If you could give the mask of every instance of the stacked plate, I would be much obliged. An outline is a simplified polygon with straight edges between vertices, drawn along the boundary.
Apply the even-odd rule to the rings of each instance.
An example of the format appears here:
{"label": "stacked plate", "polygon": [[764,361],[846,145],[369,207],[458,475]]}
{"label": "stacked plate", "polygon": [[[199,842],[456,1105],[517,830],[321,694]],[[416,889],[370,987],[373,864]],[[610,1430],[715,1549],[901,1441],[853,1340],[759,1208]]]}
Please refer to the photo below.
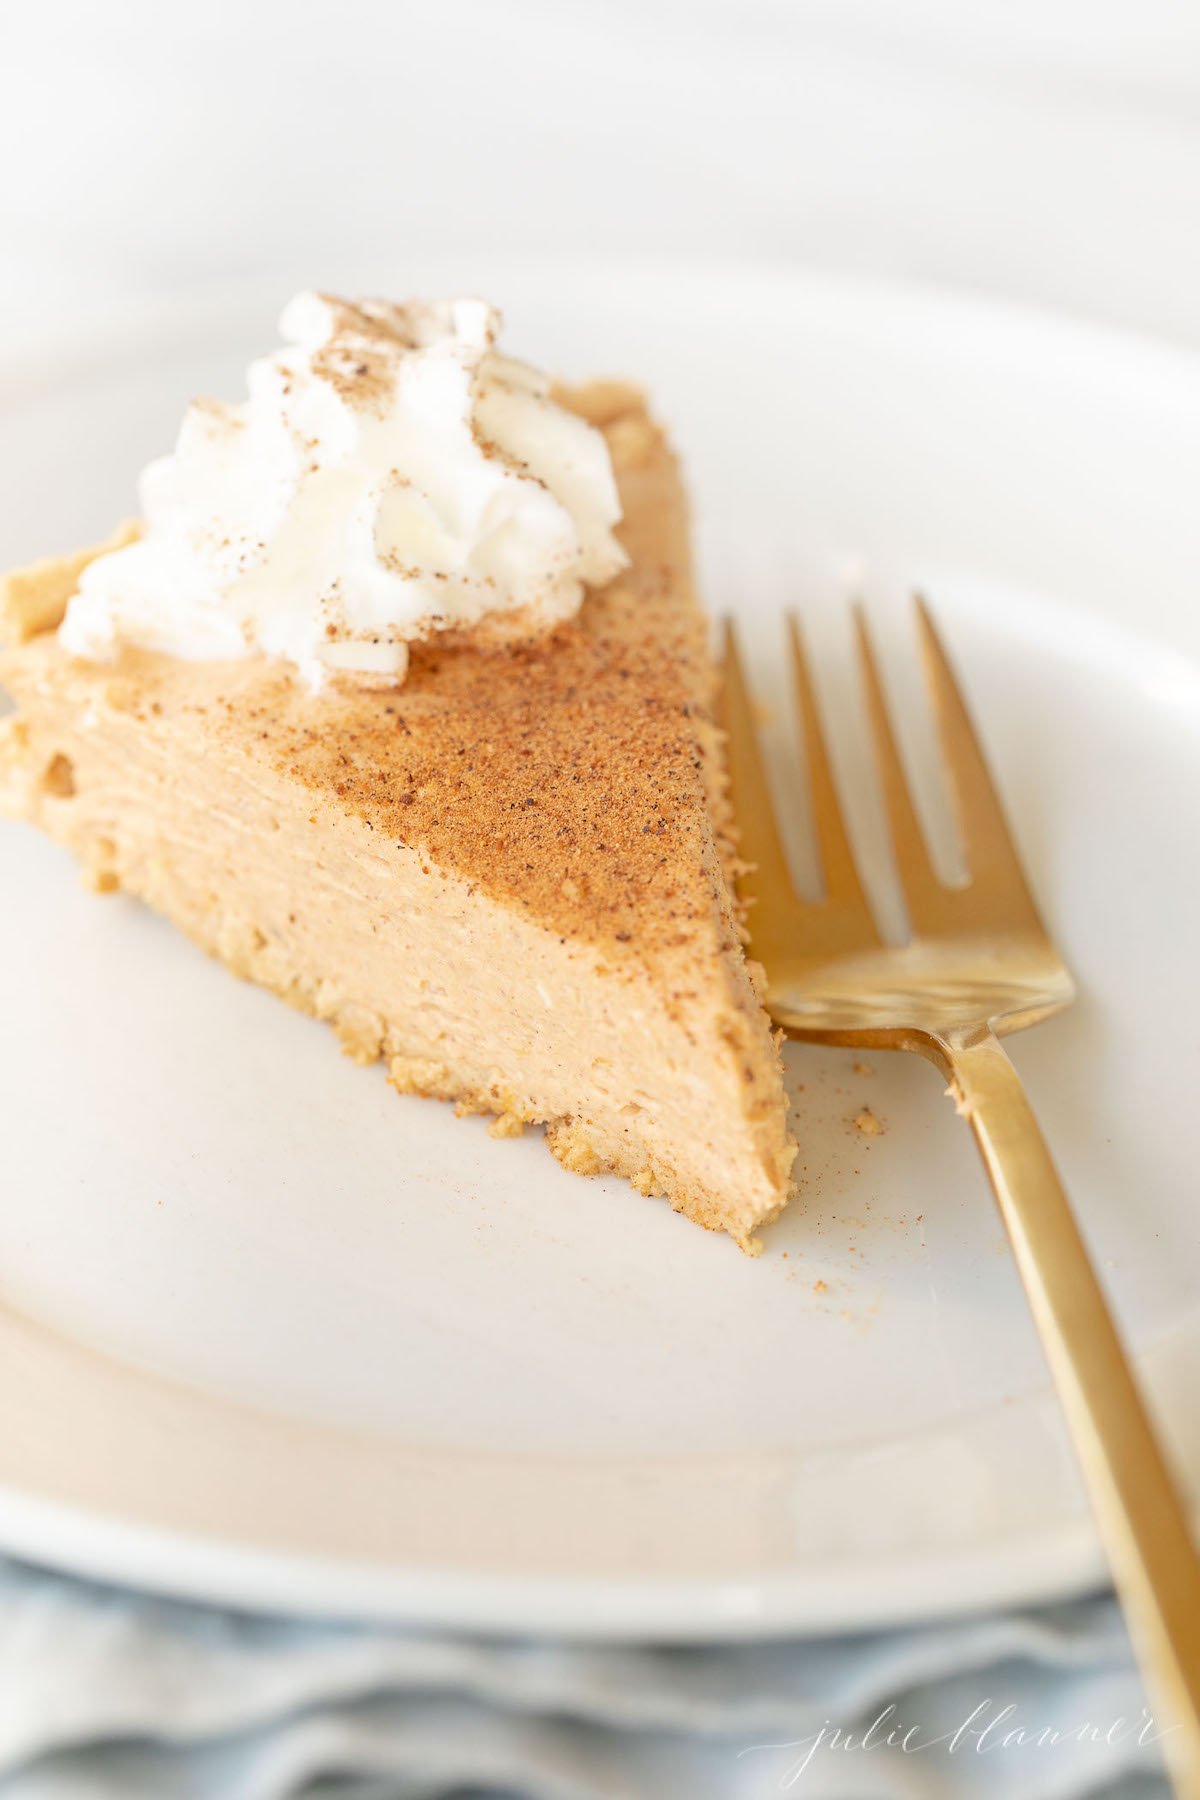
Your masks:
{"label": "stacked plate", "polygon": [[[872,1625],[1080,1590],[1103,1568],[1040,1356],[969,1139],[924,1065],[802,1046],[791,1049],[802,1193],[755,1263],[620,1184],[566,1175],[535,1138],[503,1143],[338,1058],[327,1031],[232,981],[133,903],[86,896],[56,848],[15,827],[0,834],[3,1145],[0,1149],[0,1548],[169,1591],[287,1609],[595,1636],[703,1639]],[[1195,925],[1200,764],[1200,362],[1149,344],[919,293],[814,280],[524,265],[373,273],[380,290],[485,288],[505,300],[512,348],[572,376],[615,371],[646,381],[690,469],[708,604],[737,613],[768,705],[780,782],[791,763],[779,653],[783,609],[803,610],[836,708],[834,744],[885,910],[892,905],[849,648],[846,598],[865,595],[918,719],[906,597],[918,584],[932,599],[979,713],[1047,919],[1081,983],[1079,1006],[1014,1048],[1181,1466],[1200,1487],[1200,1234],[1195,1223],[1196,961],[1180,960]],[[235,392],[284,295],[237,294],[220,304],[129,321],[44,361],[33,348],[0,372],[1,565],[94,540],[130,508],[132,474],[167,442],[192,391]],[[919,770],[933,760],[919,729],[907,745]],[[853,1122],[867,1105],[885,1130],[866,1137]],[[933,782],[928,816],[952,859]]]}

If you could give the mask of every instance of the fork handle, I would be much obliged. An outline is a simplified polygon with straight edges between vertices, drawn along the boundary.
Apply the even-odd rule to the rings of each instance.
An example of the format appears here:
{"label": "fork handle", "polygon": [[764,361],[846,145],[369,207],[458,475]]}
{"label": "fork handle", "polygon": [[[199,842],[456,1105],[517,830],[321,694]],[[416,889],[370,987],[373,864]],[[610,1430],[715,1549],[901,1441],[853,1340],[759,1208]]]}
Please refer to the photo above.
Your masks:
{"label": "fork handle", "polygon": [[950,1094],[970,1123],[980,1148],[1096,1511],[1116,1584],[1148,1687],[1169,1729],[1163,1747],[1178,1796],[1200,1800],[1200,1565],[1180,1493],[1168,1468],[1050,1154],[1016,1071],[1001,1044],[990,1031],[939,1040],[939,1060],[950,1079]]}

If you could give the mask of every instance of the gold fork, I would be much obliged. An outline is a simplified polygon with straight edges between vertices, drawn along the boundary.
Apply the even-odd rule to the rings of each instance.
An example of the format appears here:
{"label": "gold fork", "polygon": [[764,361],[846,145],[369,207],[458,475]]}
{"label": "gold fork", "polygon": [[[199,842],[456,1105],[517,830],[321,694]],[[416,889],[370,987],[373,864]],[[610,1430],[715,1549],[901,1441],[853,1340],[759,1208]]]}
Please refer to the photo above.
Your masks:
{"label": "gold fork", "polygon": [[976,1136],[1084,1473],[1142,1667],[1170,1730],[1164,1744],[1178,1795],[1200,1800],[1200,1565],[1180,1496],[1167,1467],[1046,1144],[1000,1037],[1047,1018],[1072,1002],[1073,982],[1038,916],[980,746],[930,614],[916,602],[923,660],[970,878],[965,886],[948,887],[933,869],[905,774],[864,615],[856,611],[857,637],[877,760],[912,936],[902,947],[884,943],[863,890],[839,802],[797,621],[789,618],[793,667],[824,891],[820,901],[804,901],[793,886],[761,756],[750,695],[732,624],[726,627],[724,703],[733,802],[748,870],[739,885],[750,906],[751,953],[766,971],[768,1011],[790,1034],[816,1041],[916,1051],[936,1064]]}

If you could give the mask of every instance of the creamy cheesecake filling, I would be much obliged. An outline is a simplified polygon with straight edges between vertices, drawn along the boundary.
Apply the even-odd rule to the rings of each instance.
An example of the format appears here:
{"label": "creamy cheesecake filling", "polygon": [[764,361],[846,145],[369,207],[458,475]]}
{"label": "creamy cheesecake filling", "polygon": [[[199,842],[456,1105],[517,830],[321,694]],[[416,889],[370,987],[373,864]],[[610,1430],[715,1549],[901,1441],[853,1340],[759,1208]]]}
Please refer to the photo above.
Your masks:
{"label": "creamy cheesecake filling", "polygon": [[532,636],[577,613],[586,585],[602,585],[627,561],[612,532],[622,513],[603,435],[553,398],[549,377],[498,352],[499,313],[479,300],[353,303],[302,293],[282,314],[283,349],[251,365],[245,403],[196,400],[185,417],[174,453],[149,465],[140,482],[145,525],[138,541],[94,560],[84,572],[61,629],[62,644],[75,655],[105,660],[124,642],[189,660],[239,659],[257,652],[292,663],[315,689],[332,673],[391,686],[404,680],[410,643],[439,633]]}
{"label": "creamy cheesecake filling", "polygon": [[[617,972],[601,952],[524,921],[462,881],[433,869],[420,851],[385,841],[334,805],[219,752],[219,782],[197,795],[181,765],[179,732],[126,706],[121,693],[87,688],[91,723],[79,730],[83,690],[36,687],[25,687],[21,716],[8,724],[8,776],[0,785],[6,809],[39,824],[76,854],[94,888],[138,895],[238,973],[334,1025],[345,1049],[363,1062],[384,1058],[395,1087],[496,1115],[496,1135],[513,1135],[528,1123],[545,1125],[551,1151],[574,1173],[615,1171],[647,1194],[664,1193],[698,1221],[730,1232],[746,1249],[757,1249],[756,1230],[779,1209],[791,1150],[781,1150],[781,1101],[767,1079],[748,1087],[745,1072],[761,1063],[761,1034],[743,968],[679,969],[694,991],[691,1007],[669,1005],[673,983],[651,983],[634,963]],[[45,640],[20,653],[33,674]],[[199,756],[204,732],[196,722],[189,747]],[[748,1156],[747,1121],[759,1147]]]}
{"label": "creamy cheesecake filling", "polygon": [[197,662],[121,647],[110,666],[68,655],[57,630],[84,568],[111,546],[18,571],[0,582],[0,676],[19,706],[0,726],[0,807],[38,825],[77,854],[93,887],[137,894],[237,971],[334,1024],[345,1046],[360,1058],[385,1057],[395,1086],[494,1113],[500,1136],[539,1121],[558,1160],[581,1175],[611,1170],[749,1249],[786,1200],[793,1154],[777,1049],[743,953],[730,883],[734,855],[712,702],[716,677],[691,585],[686,506],[671,451],[632,389],[598,383],[569,397],[569,405],[604,432],[620,482],[628,574],[597,592],[553,640],[498,657],[470,647],[421,651],[401,696],[339,685],[318,703],[267,658]]}

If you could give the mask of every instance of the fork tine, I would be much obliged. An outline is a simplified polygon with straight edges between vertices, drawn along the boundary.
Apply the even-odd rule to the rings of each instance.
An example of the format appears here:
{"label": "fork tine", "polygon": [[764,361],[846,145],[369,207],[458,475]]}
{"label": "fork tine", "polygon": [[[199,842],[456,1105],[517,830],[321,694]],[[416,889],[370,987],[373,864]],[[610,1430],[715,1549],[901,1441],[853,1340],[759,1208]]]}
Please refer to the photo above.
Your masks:
{"label": "fork tine", "polygon": [[822,728],[798,617],[790,612],[788,622],[795,686],[799,705],[815,833],[822,866],[825,899],[842,911],[870,916],[844,820]]}
{"label": "fork tine", "polygon": [[757,956],[764,961],[769,948],[785,946],[794,931],[798,905],[784,848],[779,834],[769,784],[760,749],[753,707],[732,620],[724,621],[724,677],[722,685],[723,721],[728,737],[727,755],[732,802],[738,826],[739,850],[750,866],[737,883],[743,897],[754,902],[753,925]]}
{"label": "fork tine", "polygon": [[925,601],[917,595],[915,603],[926,680],[934,708],[943,755],[950,782],[957,824],[971,883],[1012,909],[1023,905],[1034,924],[1038,917],[1002,806],[977,735],[943,645]]}
{"label": "fork tine", "polygon": [[885,801],[894,853],[912,926],[916,932],[931,933],[948,926],[950,894],[932,866],[898,746],[865,612],[859,604],[854,607],[856,635],[862,667],[877,764]]}

